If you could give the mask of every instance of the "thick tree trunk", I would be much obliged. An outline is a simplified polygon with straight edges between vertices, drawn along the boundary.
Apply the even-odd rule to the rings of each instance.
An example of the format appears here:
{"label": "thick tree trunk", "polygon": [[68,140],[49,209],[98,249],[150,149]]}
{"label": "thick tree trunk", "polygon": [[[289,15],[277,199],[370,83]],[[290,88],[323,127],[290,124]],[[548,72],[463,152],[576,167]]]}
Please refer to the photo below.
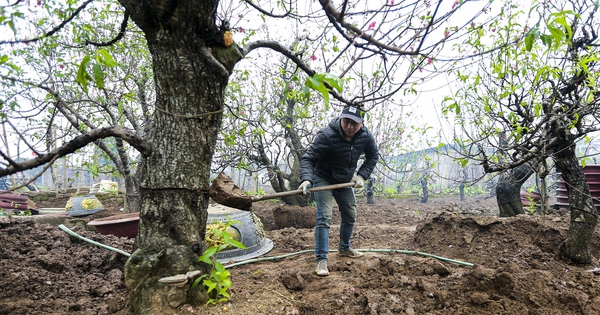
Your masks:
{"label": "thick tree trunk", "polygon": [[227,48],[208,45],[204,38],[209,38],[207,33],[215,29],[215,16],[217,1],[190,1],[186,2],[158,1],[141,3],[131,0],[121,0],[132,18],[144,32],[153,58],[153,69],[156,88],[156,103],[147,140],[153,145],[153,153],[145,159],[140,171],[140,218],[136,249],[128,260],[125,267],[125,280],[135,314],[174,314],[183,303],[200,304],[208,298],[202,290],[189,291],[189,284],[178,286],[161,283],[159,279],[198,270],[206,274],[209,266],[199,263],[198,258],[206,249],[204,240],[207,217],[210,165],[222,116],[224,104],[224,90],[231,71],[241,55],[234,44]]}
{"label": "thick tree trunk", "polygon": [[508,175],[502,173],[499,177],[498,183],[496,187],[496,196],[499,209],[499,217],[510,217],[525,213],[523,209],[520,193],[522,185],[534,172],[528,165],[523,164],[508,171]]}
{"label": "thick tree trunk", "polygon": [[571,142],[564,142],[566,145],[554,155],[554,159],[557,171],[561,173],[562,177],[566,184],[570,211],[571,211],[571,220],[567,238],[561,246],[559,252],[559,258],[576,263],[587,264],[592,262],[592,256],[589,249],[589,245],[598,220],[598,215],[589,191],[589,187],[585,179],[585,175],[580,166],[575,154],[575,143]]}

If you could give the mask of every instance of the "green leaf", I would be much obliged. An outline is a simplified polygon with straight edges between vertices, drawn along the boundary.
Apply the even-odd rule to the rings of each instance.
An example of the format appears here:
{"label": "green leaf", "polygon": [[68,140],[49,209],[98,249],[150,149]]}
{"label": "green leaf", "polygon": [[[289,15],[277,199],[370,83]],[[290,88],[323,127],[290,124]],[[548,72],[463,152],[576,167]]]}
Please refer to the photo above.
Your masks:
{"label": "green leaf", "polygon": [[108,51],[102,49],[98,51],[97,58],[98,62],[99,62],[108,67],[114,67],[118,65],[118,64],[112,57]]}
{"label": "green leaf", "polygon": [[468,159],[462,159],[461,158],[460,163],[463,169],[464,168],[466,167],[468,163]]}
{"label": "green leaf", "polygon": [[321,93],[324,99],[325,107],[328,108],[329,104],[329,92],[325,86],[322,80],[322,77],[317,77],[317,75],[316,75],[312,77],[308,77],[305,83],[306,86]]}
{"label": "green leaf", "polygon": [[206,262],[204,263],[212,264],[212,262],[210,259],[217,251],[217,247],[211,246],[205,251],[203,255],[199,257],[199,261]]}
{"label": "green leaf", "polygon": [[229,244],[238,248],[243,249],[247,249],[247,247],[242,243],[234,239],[231,239],[229,242]]}
{"label": "green leaf", "polygon": [[525,37],[525,43],[526,49],[527,51],[531,51],[533,46],[534,41],[537,37],[538,36],[537,31],[531,30],[530,33],[529,31]]}
{"label": "green leaf", "polygon": [[343,91],[343,84],[342,80],[338,77],[332,74],[326,73],[323,78],[323,81],[329,85],[330,86],[334,88],[340,93]]}
{"label": "green leaf", "polygon": [[93,70],[94,79],[98,87],[98,88],[102,89],[104,86],[104,79],[105,77],[104,72],[100,66],[101,65],[95,64],[94,64],[92,68]]}
{"label": "green leaf", "polygon": [[307,78],[305,82],[305,86],[309,88],[320,92],[324,98],[325,108],[329,108],[329,91],[328,87],[335,88],[339,92],[343,92],[343,85],[342,80],[338,77],[332,74],[326,73],[321,74],[316,74],[312,76]]}
{"label": "green leaf", "polygon": [[89,56],[85,56],[80,64],[78,69],[76,81],[81,84],[84,91],[87,92],[88,80],[89,76],[87,73],[87,65],[88,65],[90,61],[90,57]]}

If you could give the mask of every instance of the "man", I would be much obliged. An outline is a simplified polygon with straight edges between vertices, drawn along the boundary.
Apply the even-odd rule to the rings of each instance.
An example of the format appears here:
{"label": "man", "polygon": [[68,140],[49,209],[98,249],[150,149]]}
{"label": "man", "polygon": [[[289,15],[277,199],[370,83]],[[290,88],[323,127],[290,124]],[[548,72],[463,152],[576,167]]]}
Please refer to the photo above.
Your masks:
{"label": "man", "polygon": [[[355,186],[339,189],[314,192],[314,198],[316,202],[315,250],[317,266],[314,272],[320,276],[328,276],[327,260],[329,233],[332,215],[332,198],[338,205],[341,217],[340,230],[340,240],[337,253],[339,256],[356,258],[364,255],[351,247],[350,241],[357,215],[354,189],[363,187],[365,178],[369,178],[378,160],[379,152],[373,136],[363,124],[364,113],[360,108],[353,106],[346,106],[338,118],[333,120],[325,127],[320,130],[313,142],[301,160],[301,178],[302,182],[298,189],[305,194],[309,193],[308,189],[312,186],[316,187],[333,184],[355,182]],[[365,159],[355,176],[358,159],[364,153]]]}

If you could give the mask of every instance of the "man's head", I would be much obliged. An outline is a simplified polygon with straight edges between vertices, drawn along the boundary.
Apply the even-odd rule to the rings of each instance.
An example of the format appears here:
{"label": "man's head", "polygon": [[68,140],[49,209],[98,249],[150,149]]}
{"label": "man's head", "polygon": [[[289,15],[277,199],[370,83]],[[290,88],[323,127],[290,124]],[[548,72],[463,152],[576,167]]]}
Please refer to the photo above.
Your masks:
{"label": "man's head", "polygon": [[348,118],[352,120],[357,123],[362,123],[363,121],[364,112],[360,110],[360,108],[353,106],[345,106],[341,113],[339,117],[343,119],[344,118]]}
{"label": "man's head", "polygon": [[339,117],[341,118],[341,126],[347,139],[349,140],[359,131],[363,124],[363,117],[364,113],[358,108],[353,106],[346,106],[343,110]]}

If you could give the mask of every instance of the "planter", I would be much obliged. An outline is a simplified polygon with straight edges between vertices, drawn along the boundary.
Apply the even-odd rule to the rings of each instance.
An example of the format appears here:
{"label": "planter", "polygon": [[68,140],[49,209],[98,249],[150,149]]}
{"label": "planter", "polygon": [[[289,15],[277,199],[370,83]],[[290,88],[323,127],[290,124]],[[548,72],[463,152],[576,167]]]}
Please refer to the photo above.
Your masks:
{"label": "planter", "polygon": [[269,239],[265,237],[262,223],[258,217],[251,212],[237,209],[217,204],[208,206],[208,217],[207,224],[216,221],[225,222],[228,220],[235,220],[241,222],[231,225],[231,228],[238,231],[232,233],[228,231],[235,238],[247,247],[247,249],[233,249],[220,252],[216,258],[221,262],[232,262],[241,261],[257,257],[270,251],[273,247],[273,242]]}
{"label": "planter", "polygon": [[100,234],[107,235],[113,235],[121,237],[127,237],[132,238],[136,237],[138,229],[139,219],[139,212],[133,212],[119,215],[102,218],[91,221],[86,224],[93,226],[97,229]]}
{"label": "planter", "polygon": [[[248,249],[233,249],[220,252],[216,258],[221,262],[230,262],[241,261],[262,255],[270,251],[273,247],[273,242],[265,237],[262,223],[258,217],[251,212],[236,209],[216,204],[209,206],[207,224],[216,221],[225,222],[228,220],[235,220],[240,222],[230,226],[229,234],[246,246]],[[139,221],[139,212],[125,214],[107,217],[90,221],[88,225],[94,226],[100,234],[106,235],[110,234],[122,237],[128,237],[132,238],[137,236]]]}
{"label": "planter", "polygon": [[72,197],[66,202],[65,209],[70,217],[85,216],[95,213],[104,209],[103,205],[97,197],[93,195],[89,195],[85,196],[80,196]]}

